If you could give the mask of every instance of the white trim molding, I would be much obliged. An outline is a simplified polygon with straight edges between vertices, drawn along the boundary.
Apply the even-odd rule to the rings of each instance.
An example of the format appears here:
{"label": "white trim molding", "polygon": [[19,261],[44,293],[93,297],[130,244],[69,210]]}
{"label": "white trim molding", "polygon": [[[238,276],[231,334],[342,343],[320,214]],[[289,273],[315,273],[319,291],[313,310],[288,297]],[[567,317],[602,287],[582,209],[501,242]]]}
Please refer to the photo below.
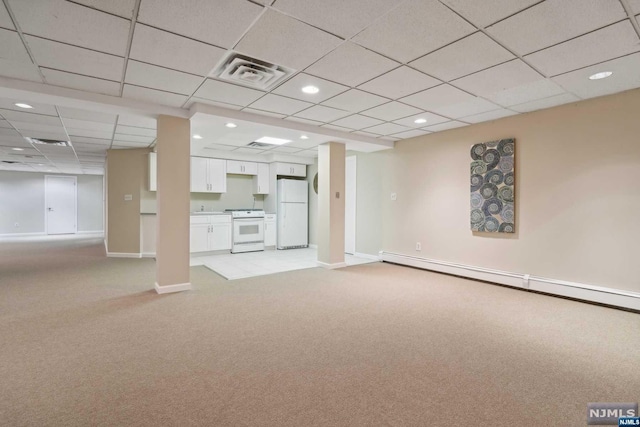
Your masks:
{"label": "white trim molding", "polygon": [[317,249],[317,244],[308,244],[309,249],[310,248]]}
{"label": "white trim molding", "polygon": [[107,252],[107,257],[120,258],[142,258],[142,255],[139,253],[125,253],[111,252]]}
{"label": "white trim molding", "polygon": [[534,291],[625,308],[636,310],[640,310],[640,293],[567,281],[540,277],[527,274],[515,273],[430,259],[395,253],[380,251],[378,258],[382,261],[465,277]]}
{"label": "white trim molding", "polygon": [[330,263],[332,264],[321,262],[322,261],[317,261],[317,265],[320,267],[327,269],[336,269],[345,267],[348,265],[344,262],[336,263]]}
{"label": "white trim molding", "polygon": [[178,284],[161,286],[155,281],[155,289],[158,294],[162,294],[180,292],[191,290],[192,287],[190,282]]}
{"label": "white trim molding", "polygon": [[364,253],[356,252],[353,255],[353,256],[361,258],[374,260],[379,261],[380,261],[380,256],[378,255],[373,255]]}
{"label": "white trim molding", "polygon": [[141,258],[154,258],[156,257],[156,253],[154,252],[144,252],[142,253],[141,254]]}
{"label": "white trim molding", "polygon": [[26,233],[12,233],[0,234],[0,238],[8,238],[27,237],[40,236],[44,237],[48,235],[43,232],[30,232]]}
{"label": "white trim molding", "polygon": [[86,231],[79,231],[75,234],[91,234],[100,235],[104,235],[104,230],[88,230]]}

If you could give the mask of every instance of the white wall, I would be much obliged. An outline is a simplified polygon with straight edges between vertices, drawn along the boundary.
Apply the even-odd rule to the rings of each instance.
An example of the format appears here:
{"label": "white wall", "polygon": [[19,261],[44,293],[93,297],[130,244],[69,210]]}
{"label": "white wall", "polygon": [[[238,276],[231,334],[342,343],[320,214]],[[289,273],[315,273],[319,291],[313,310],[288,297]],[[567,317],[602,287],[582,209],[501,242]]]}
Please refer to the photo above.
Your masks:
{"label": "white wall", "polygon": [[[44,201],[45,197],[45,173],[39,173],[4,171],[0,171],[0,234],[45,233]],[[78,231],[103,231],[103,177],[95,175],[77,175],[78,181]],[[17,222],[19,227],[14,227]]]}

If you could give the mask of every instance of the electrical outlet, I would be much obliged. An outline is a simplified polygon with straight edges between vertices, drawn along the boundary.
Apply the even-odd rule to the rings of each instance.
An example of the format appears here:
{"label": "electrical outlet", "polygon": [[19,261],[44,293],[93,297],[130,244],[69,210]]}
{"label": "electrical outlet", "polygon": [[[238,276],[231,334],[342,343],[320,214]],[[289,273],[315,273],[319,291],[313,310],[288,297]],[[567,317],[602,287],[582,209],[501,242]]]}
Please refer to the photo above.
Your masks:
{"label": "electrical outlet", "polygon": [[20,226],[20,225],[17,221],[14,225],[15,228],[19,228]]}
{"label": "electrical outlet", "polygon": [[391,193],[391,200],[394,201],[397,199],[397,194],[395,193]]}
{"label": "electrical outlet", "polygon": [[421,251],[421,244],[420,242],[416,242],[416,251]]}

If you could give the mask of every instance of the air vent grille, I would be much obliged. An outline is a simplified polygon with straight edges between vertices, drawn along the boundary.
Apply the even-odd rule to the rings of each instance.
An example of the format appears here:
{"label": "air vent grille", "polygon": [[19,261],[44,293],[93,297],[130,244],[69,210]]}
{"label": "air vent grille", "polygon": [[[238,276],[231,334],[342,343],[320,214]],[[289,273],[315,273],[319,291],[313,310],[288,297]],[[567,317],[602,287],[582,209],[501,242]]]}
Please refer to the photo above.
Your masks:
{"label": "air vent grille", "polygon": [[230,53],[221,64],[211,75],[219,79],[262,90],[269,90],[278,84],[290,77],[295,71],[286,67],[272,64],[232,52]]}
{"label": "air vent grille", "polygon": [[42,139],[27,137],[26,139],[30,141],[31,143],[35,144],[53,146],[69,147],[71,145],[69,141],[65,141],[46,139]]}
{"label": "air vent grille", "polygon": [[272,144],[263,143],[255,141],[248,144],[247,145],[247,146],[252,147],[274,147],[274,145]]}

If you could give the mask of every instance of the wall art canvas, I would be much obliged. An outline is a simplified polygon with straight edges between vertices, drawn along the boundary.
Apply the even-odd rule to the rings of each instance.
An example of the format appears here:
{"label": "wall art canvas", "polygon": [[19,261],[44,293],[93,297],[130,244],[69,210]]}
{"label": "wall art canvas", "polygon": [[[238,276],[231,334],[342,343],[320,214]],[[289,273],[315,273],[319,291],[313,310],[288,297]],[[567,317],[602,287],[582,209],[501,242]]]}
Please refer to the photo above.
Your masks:
{"label": "wall art canvas", "polygon": [[472,231],[515,233],[515,178],[514,173],[515,161],[515,139],[503,139],[501,140],[475,144],[471,147],[470,182],[470,223]]}

